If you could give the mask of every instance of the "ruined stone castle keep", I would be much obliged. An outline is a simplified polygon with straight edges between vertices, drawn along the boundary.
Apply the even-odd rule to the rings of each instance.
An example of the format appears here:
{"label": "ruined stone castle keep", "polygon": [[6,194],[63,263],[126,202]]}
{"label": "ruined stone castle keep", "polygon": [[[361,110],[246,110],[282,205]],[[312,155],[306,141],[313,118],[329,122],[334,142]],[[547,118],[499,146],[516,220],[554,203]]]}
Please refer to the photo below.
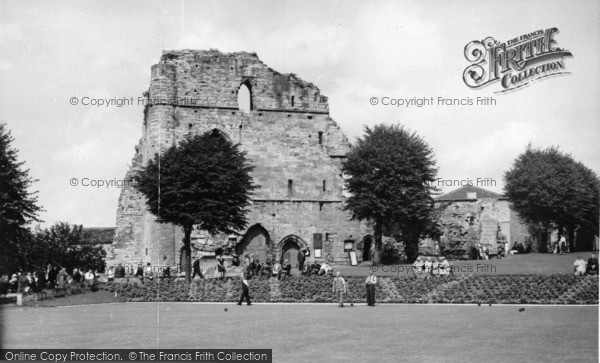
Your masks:
{"label": "ruined stone castle keep", "polygon": [[[363,258],[363,251],[371,249],[372,239],[368,225],[350,220],[350,214],[342,210],[344,198],[341,163],[349,149],[349,142],[338,126],[330,117],[327,99],[314,84],[303,81],[294,74],[280,74],[261,62],[256,54],[243,52],[226,54],[216,51],[181,50],[164,52],[158,64],[152,66],[150,87],[146,95],[148,103],[145,108],[142,135],[126,179],[130,178],[158,152],[175,144],[189,133],[202,133],[215,130],[247,151],[247,158],[255,167],[251,177],[259,188],[254,191],[249,209],[247,229],[231,235],[211,235],[195,229],[192,234],[192,257],[213,256],[216,247],[222,247],[227,255],[236,252],[241,256],[253,252],[263,263],[268,256],[281,261],[288,257],[294,266],[299,248],[307,248],[310,252],[308,259],[326,260],[336,264],[349,264],[349,249],[356,251],[359,263]],[[118,263],[133,264],[149,262],[153,265],[178,265],[184,231],[173,225],[156,223],[153,215],[146,210],[144,197],[129,184],[122,189],[118,204],[115,239],[107,249],[108,266]]]}

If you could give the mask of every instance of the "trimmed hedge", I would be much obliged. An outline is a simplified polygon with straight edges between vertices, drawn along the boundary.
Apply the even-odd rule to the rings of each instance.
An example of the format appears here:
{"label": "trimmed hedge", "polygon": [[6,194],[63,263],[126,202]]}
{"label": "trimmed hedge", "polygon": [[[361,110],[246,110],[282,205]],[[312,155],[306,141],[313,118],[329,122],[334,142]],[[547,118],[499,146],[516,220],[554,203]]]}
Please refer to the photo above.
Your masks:
{"label": "trimmed hedge", "polygon": [[[578,277],[571,275],[525,275],[517,276],[487,275],[432,278],[428,280],[418,279],[402,276],[380,277],[376,293],[377,301],[381,303],[471,303],[556,304],[598,304],[598,278],[593,276]],[[114,292],[130,301],[171,301],[236,302],[239,298],[241,291],[241,282],[238,277],[222,279],[218,278],[194,281],[189,284],[184,281],[153,281],[145,284],[135,283],[104,283],[101,288]],[[301,302],[306,303],[333,302],[332,285],[332,276],[313,276],[307,277],[293,276],[281,281],[274,279],[253,279],[249,280],[251,299],[256,302]],[[345,277],[348,284],[347,301],[362,303],[366,302],[364,277]]]}

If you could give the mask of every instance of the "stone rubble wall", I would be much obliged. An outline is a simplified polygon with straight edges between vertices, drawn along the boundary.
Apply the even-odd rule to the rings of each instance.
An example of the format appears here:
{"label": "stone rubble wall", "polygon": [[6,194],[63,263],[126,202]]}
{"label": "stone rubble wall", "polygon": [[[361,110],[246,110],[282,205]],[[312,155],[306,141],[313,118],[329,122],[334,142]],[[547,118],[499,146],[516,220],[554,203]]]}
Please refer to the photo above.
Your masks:
{"label": "stone rubble wall", "polygon": [[510,211],[508,202],[504,200],[487,198],[470,201],[441,202],[446,204],[440,218],[440,222],[444,235],[448,240],[451,246],[456,245],[457,248],[465,243],[478,243],[487,245],[492,252],[497,250],[499,237],[503,239],[510,240]]}

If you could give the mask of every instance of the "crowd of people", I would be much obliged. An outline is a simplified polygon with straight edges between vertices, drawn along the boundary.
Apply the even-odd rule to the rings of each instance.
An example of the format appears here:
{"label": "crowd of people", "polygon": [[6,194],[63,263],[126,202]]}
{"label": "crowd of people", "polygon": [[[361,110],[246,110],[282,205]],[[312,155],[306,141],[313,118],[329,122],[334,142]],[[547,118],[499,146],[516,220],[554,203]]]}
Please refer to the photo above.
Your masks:
{"label": "crowd of people", "polygon": [[428,257],[425,260],[418,256],[413,265],[413,273],[416,278],[422,277],[427,279],[431,277],[440,277],[447,276],[453,273],[453,272],[448,261],[445,257],[441,256],[436,258]]}
{"label": "crowd of people", "polygon": [[[248,279],[255,277],[260,278],[276,278],[280,280],[291,276],[293,268],[289,259],[285,259],[282,264],[274,258],[269,256],[264,262],[260,261],[259,257],[252,253],[244,255],[242,261],[237,253],[232,253],[231,266],[227,266],[223,255],[216,256],[216,263],[217,273],[219,277],[225,277],[228,270],[232,268],[242,270],[244,276]],[[316,275],[321,276],[332,273],[332,268],[327,262],[314,260],[307,263],[305,250],[298,251],[298,267],[299,275],[306,276]],[[200,267],[200,260],[196,259],[193,264],[192,279],[196,277],[205,278]]]}
{"label": "crowd of people", "polygon": [[45,270],[40,270],[29,272],[19,271],[12,274],[13,275],[5,274],[0,277],[0,295],[5,295],[9,293],[18,293],[41,292],[54,289],[63,290],[70,286],[76,285],[94,287],[97,273],[90,269],[75,268],[70,271],[66,268],[49,264]]}
{"label": "crowd of people", "polygon": [[[143,283],[146,281],[152,281],[156,278],[164,279],[165,278],[171,278],[171,267],[167,265],[160,268],[160,271],[155,271],[151,264],[152,263],[147,263],[145,267],[140,262],[134,270],[133,268],[128,273],[123,265],[120,263],[116,266],[111,266],[107,268],[107,279],[109,282],[115,279],[132,278],[137,278]],[[197,270],[202,278],[202,274],[199,270],[199,265]],[[197,266],[193,266],[195,272]]]}
{"label": "crowd of people", "polygon": [[489,260],[491,256],[495,256],[499,259],[505,255],[504,246],[499,244],[495,250],[491,247],[484,244],[476,243],[471,248],[470,253],[470,259],[475,260]]}

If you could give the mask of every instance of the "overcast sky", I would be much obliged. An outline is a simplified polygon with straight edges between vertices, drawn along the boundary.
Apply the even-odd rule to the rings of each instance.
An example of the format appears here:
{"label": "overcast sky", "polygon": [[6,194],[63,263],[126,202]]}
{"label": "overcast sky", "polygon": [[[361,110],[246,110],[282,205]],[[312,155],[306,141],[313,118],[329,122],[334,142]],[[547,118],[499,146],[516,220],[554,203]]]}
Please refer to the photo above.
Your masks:
{"label": "overcast sky", "polygon": [[[243,1],[144,1],[2,2],[0,14],[0,122],[9,124],[19,156],[34,178],[46,226],[59,220],[91,227],[114,226],[119,188],[71,187],[70,178],[122,179],[127,171],[142,131],[143,106],[100,108],[70,104],[70,97],[114,98],[139,97],[149,86],[151,65],[157,63],[163,50],[187,48],[256,52],[261,60],[280,73],[293,73],[318,86],[329,99],[330,113],[351,140],[362,134],[363,125],[400,123],[420,134],[435,151],[440,178],[451,180],[493,178],[498,186],[486,188],[502,193],[502,175],[529,143],[544,148],[555,145],[595,171],[600,171],[599,113],[600,85],[600,2],[596,1]],[[502,88],[497,84],[478,90],[469,89],[462,81],[462,72],[469,64],[462,54],[467,43],[490,36],[502,42],[537,30],[557,27],[556,44],[571,51],[574,57],[564,59],[568,76],[552,77],[515,92],[494,94]],[[401,108],[370,104],[370,97],[387,98],[435,97],[457,98],[494,96],[496,106],[438,106]]]}

